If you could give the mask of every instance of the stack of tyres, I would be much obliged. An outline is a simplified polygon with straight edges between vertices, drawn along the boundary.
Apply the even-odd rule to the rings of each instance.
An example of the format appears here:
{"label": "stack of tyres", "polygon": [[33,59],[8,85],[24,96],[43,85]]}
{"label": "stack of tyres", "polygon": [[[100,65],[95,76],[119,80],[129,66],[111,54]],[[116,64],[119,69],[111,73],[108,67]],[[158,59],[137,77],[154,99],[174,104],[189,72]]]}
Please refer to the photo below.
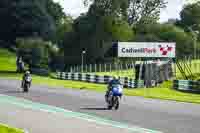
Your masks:
{"label": "stack of tyres", "polygon": [[192,89],[193,90],[199,92],[200,92],[200,81],[193,81],[192,83],[191,81]]}
{"label": "stack of tyres", "polygon": [[177,90],[188,92],[200,93],[200,81],[185,80],[174,80],[173,83],[173,88]]}

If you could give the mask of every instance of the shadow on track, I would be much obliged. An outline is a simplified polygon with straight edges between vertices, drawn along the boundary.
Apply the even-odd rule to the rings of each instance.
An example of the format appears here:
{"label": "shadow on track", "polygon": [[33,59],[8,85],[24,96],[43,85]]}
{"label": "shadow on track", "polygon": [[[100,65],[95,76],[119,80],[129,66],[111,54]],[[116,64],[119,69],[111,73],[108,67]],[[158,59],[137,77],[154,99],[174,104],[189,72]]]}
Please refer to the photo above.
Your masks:
{"label": "shadow on track", "polygon": [[19,90],[17,91],[11,90],[9,91],[5,91],[2,93],[7,94],[17,94],[22,93],[24,92]]}
{"label": "shadow on track", "polygon": [[86,108],[79,108],[82,110],[100,110],[98,111],[104,110],[108,110],[108,109],[104,107],[105,108],[99,107],[88,107]]}

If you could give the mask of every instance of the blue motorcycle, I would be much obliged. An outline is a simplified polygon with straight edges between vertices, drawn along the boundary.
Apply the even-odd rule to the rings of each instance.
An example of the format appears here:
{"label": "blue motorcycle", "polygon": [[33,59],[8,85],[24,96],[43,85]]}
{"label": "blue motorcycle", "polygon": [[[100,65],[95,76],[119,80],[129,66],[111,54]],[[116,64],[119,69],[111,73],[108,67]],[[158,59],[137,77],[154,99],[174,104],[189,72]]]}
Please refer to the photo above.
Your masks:
{"label": "blue motorcycle", "polygon": [[107,104],[109,110],[111,110],[113,108],[116,110],[120,109],[119,108],[119,102],[121,98],[123,93],[123,89],[122,85],[112,85],[111,88],[111,92],[110,90],[107,101],[108,106]]}

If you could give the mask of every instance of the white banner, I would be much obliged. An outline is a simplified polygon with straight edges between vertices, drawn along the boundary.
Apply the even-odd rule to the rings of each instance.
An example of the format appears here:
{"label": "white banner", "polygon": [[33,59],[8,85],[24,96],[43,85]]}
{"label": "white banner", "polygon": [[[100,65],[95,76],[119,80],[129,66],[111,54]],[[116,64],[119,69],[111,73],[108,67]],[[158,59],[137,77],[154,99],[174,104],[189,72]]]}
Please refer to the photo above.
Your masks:
{"label": "white banner", "polygon": [[175,58],[176,54],[176,44],[174,43],[167,43],[149,42],[118,42],[118,57],[162,57]]}

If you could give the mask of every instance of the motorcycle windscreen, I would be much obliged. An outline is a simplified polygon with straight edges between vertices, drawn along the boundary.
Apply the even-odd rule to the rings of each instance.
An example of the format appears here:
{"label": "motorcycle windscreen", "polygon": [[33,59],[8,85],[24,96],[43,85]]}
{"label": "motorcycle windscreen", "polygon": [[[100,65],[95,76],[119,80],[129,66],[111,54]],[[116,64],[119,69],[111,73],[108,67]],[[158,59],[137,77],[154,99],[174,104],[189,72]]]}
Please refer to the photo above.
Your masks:
{"label": "motorcycle windscreen", "polygon": [[31,77],[29,75],[28,78],[27,76],[25,80],[28,82],[32,81],[31,80]]}
{"label": "motorcycle windscreen", "polygon": [[122,96],[123,90],[121,87],[113,87],[112,90],[113,95],[116,96]]}

